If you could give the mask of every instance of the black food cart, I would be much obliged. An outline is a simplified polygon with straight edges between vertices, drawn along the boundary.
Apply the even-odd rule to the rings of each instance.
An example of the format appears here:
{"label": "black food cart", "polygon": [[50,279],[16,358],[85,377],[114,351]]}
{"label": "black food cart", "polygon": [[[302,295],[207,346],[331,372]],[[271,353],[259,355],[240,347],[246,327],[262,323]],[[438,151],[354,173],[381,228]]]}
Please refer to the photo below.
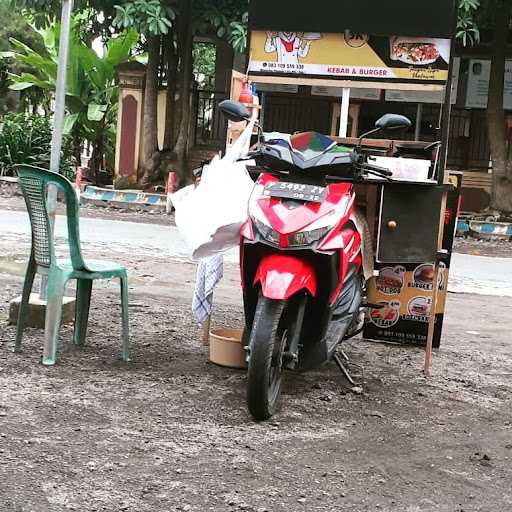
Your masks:
{"label": "black food cart", "polygon": [[[362,144],[377,164],[394,170],[393,181],[376,178],[357,185],[360,208],[364,211],[371,231],[374,253],[374,275],[369,286],[367,302],[380,305],[367,314],[363,335],[370,340],[420,345],[426,346],[425,373],[429,372],[432,348],[440,345],[452,246],[459,201],[461,175],[445,172],[451,99],[451,80],[454,57],[453,39],[456,20],[455,0],[434,0],[427,3],[414,0],[391,0],[384,2],[369,0],[321,0],[305,4],[289,0],[259,0],[250,2],[250,22],[247,75],[233,72],[231,98],[238,100],[244,79],[253,82],[259,92],[259,118],[264,131],[282,131],[283,120],[288,119],[289,131],[314,130],[321,126],[337,141],[347,146]],[[358,115],[367,101],[385,103],[390,93],[419,97],[414,140],[390,140],[368,136],[358,140],[364,131]],[[426,96],[439,106],[434,140],[421,140],[421,98]],[[310,122],[317,126],[300,126]]]}

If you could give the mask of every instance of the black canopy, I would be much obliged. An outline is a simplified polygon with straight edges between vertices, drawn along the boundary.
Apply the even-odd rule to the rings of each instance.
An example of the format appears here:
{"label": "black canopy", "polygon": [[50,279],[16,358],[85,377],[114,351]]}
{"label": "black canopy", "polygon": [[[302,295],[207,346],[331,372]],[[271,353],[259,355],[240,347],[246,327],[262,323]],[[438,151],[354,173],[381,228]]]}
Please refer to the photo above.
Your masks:
{"label": "black canopy", "polygon": [[387,35],[453,38],[456,20],[455,0],[294,0],[251,0],[250,5],[250,30],[275,30],[300,32],[305,31],[339,33],[346,30],[373,35]]}

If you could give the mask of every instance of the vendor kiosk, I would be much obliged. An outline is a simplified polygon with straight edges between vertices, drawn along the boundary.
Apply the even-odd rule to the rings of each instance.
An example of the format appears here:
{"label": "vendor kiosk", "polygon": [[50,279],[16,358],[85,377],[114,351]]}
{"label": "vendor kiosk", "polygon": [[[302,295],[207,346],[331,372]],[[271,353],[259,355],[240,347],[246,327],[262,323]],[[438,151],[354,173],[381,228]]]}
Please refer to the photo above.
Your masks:
{"label": "vendor kiosk", "polygon": [[[368,303],[381,305],[378,309],[370,309],[362,335],[369,340],[426,345],[425,372],[429,372],[432,348],[440,345],[451,252],[456,223],[461,176],[445,173],[450,110],[451,76],[453,64],[453,37],[456,19],[455,0],[389,0],[385,2],[370,0],[319,0],[308,4],[289,0],[253,0],[250,4],[250,25],[247,75],[233,73],[231,97],[238,100],[244,79],[253,82],[260,91],[276,90],[293,92],[305,89],[340,99],[333,105],[332,116],[326,123],[331,127],[331,136],[344,145],[357,145],[361,131],[358,127],[358,103],[351,102],[351,96],[382,99],[389,90],[439,95],[440,111],[438,137],[439,143],[365,138],[362,142],[377,164],[394,171],[394,181],[374,178],[357,185],[360,206],[365,212],[373,239],[375,271],[368,290]],[[256,110],[265,129],[266,104],[263,92],[260,96],[261,107]]]}

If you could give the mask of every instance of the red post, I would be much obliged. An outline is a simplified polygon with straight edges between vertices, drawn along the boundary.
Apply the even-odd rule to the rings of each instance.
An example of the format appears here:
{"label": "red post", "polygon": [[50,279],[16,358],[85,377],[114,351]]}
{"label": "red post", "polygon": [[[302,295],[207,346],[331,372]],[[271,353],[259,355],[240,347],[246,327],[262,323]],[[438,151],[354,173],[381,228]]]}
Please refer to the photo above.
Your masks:
{"label": "red post", "polygon": [[175,192],[176,184],[176,172],[169,172],[167,183],[166,194],[171,194]]}
{"label": "red post", "polygon": [[172,206],[171,195],[175,192],[176,186],[177,176],[176,172],[169,172],[166,189],[167,198],[166,205],[166,212],[167,214],[171,214],[172,210]]}
{"label": "red post", "polygon": [[83,179],[83,169],[82,167],[78,167],[76,168],[75,179],[75,187],[78,193],[80,193]]}

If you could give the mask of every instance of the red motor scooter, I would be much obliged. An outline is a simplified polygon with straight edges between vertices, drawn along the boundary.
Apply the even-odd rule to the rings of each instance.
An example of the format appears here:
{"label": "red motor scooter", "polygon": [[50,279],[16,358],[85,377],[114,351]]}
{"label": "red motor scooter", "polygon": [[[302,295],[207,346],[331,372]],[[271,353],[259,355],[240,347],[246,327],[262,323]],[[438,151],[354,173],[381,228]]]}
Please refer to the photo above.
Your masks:
{"label": "red motor scooter", "polygon": [[[256,420],[267,420],[275,412],[280,394],[283,370],[308,370],[334,359],[340,368],[345,369],[335,350],[342,341],[360,332],[364,316],[365,287],[362,247],[367,234],[356,217],[353,182],[372,174],[387,178],[393,173],[385,169],[369,164],[360,144],[354,149],[338,145],[333,139],[315,132],[307,132],[291,136],[279,134],[265,135],[260,132],[257,150],[249,156],[256,161],[260,174],[256,182],[249,205],[249,217],[241,233],[240,259],[245,315],[244,347],[247,353],[248,369],[247,396],[249,411]],[[412,124],[406,117],[388,114],[379,120],[374,131],[407,128]],[[220,105],[221,111],[232,121],[248,120],[249,114],[243,105],[228,100]]]}

